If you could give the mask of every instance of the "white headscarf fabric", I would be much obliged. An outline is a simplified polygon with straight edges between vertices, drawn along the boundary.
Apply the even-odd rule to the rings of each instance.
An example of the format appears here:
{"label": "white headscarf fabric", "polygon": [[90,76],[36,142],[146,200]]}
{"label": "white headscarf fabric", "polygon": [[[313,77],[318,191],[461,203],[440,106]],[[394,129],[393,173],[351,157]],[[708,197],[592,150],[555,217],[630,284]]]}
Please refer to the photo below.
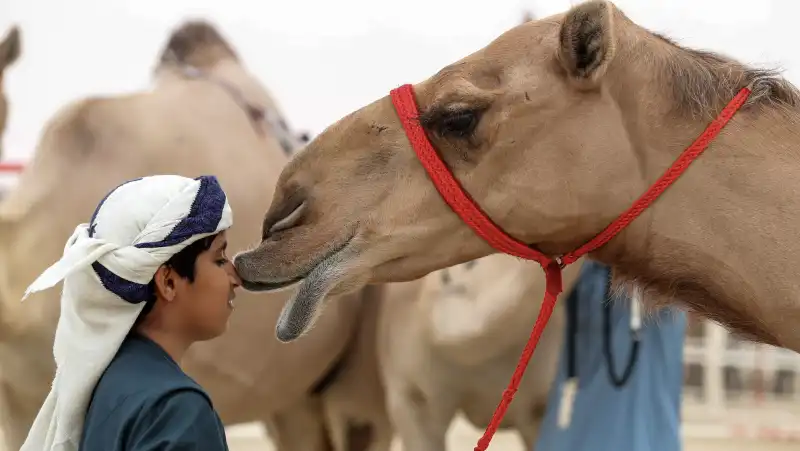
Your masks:
{"label": "white headscarf fabric", "polygon": [[95,386],[152,294],[148,285],[158,268],[174,255],[193,242],[229,228],[233,223],[232,212],[226,197],[215,176],[202,176],[194,179],[173,175],[157,175],[129,181],[114,189],[100,202],[89,223],[79,225],[67,242],[61,259],[46,270],[29,286],[25,295],[52,287],[62,280],[61,312],[55,336],[54,355],[57,368],[52,387],[20,451],[74,451],[78,449],[86,411]]}

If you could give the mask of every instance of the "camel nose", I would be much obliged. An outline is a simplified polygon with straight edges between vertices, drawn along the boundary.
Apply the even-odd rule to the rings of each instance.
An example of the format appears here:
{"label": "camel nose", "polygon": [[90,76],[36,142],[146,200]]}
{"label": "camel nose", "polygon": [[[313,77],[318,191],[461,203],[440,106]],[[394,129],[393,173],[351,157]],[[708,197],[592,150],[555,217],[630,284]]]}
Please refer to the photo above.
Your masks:
{"label": "camel nose", "polygon": [[265,217],[262,227],[262,240],[266,240],[271,235],[281,231],[289,229],[299,224],[304,217],[307,207],[307,202],[305,196],[300,195],[296,195],[289,198],[275,209],[271,208]]}

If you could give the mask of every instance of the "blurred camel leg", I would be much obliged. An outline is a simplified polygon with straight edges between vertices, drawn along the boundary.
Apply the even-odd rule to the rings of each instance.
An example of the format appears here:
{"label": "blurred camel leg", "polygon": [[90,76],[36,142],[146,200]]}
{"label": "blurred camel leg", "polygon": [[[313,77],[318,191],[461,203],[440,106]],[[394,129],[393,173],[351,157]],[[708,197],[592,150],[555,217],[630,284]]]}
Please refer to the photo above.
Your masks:
{"label": "blurred camel leg", "polygon": [[332,382],[321,393],[326,421],[333,445],[334,451],[389,451],[393,435],[393,431],[385,403],[385,392],[378,365],[377,346],[377,328],[378,318],[385,294],[385,286],[373,285],[365,288],[362,293],[362,300],[357,333],[345,352],[344,360]]}
{"label": "blurred camel leg", "polygon": [[321,400],[316,396],[310,396],[286,410],[276,414],[264,421],[269,436],[277,451],[332,451],[332,449],[325,426]]}
{"label": "blurred camel leg", "polygon": [[387,401],[389,413],[396,431],[401,440],[403,451],[446,451],[446,434],[450,424],[457,411],[455,400],[437,399],[435,405],[428,402],[422,391],[406,384],[393,384],[387,381]]}
{"label": "blurred camel leg", "polygon": [[[538,405],[528,412],[529,414],[526,420],[520,421],[515,425],[525,450],[530,451],[536,451],[535,445],[538,438],[542,422],[543,422],[546,410],[546,403],[542,403],[541,405]],[[519,418],[526,418],[526,415],[519,415]]]}
{"label": "blurred camel leg", "polygon": [[[10,385],[4,382],[0,382],[0,419],[3,425],[2,436],[2,447],[0,451],[15,451],[20,449],[27,435],[29,429],[38,411],[38,407],[43,400],[37,404],[27,399],[24,393],[13,390]],[[31,406],[38,406],[33,410]]]}

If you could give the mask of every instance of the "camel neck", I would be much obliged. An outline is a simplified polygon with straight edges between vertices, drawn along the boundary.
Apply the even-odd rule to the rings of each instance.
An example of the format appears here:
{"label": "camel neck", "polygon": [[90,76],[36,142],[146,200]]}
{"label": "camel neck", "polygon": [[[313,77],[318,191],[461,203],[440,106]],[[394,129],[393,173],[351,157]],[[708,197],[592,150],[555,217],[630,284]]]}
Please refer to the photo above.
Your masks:
{"label": "camel neck", "polygon": [[678,301],[750,338],[800,351],[800,282],[795,275],[800,265],[800,241],[793,237],[800,221],[800,134],[793,127],[793,118],[784,113],[755,107],[753,111],[743,111],[681,178],[676,181],[651,207],[649,211],[606,247],[598,251],[595,257],[613,266],[624,277],[644,286],[646,295],[657,303]]}

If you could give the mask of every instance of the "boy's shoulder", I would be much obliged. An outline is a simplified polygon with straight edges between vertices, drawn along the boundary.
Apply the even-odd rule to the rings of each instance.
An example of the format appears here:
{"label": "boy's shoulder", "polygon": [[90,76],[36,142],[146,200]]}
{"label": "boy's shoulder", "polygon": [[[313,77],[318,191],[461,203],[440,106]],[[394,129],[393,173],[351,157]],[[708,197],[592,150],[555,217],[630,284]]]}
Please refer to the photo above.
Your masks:
{"label": "boy's shoulder", "polygon": [[210,440],[220,434],[224,437],[224,429],[205,390],[191,378],[154,342],[142,338],[126,339],[96,385],[86,417],[84,428],[85,450],[102,445],[103,449],[139,449],[128,447],[131,440],[163,440],[190,440],[192,435]]}
{"label": "boy's shoulder", "polygon": [[96,387],[95,392],[105,391],[121,400],[122,398],[139,399],[156,399],[173,391],[186,389],[198,392],[207,398],[205,390],[182,370],[163,349],[149,339],[136,335],[132,335],[123,342],[119,350],[104,372]]}

